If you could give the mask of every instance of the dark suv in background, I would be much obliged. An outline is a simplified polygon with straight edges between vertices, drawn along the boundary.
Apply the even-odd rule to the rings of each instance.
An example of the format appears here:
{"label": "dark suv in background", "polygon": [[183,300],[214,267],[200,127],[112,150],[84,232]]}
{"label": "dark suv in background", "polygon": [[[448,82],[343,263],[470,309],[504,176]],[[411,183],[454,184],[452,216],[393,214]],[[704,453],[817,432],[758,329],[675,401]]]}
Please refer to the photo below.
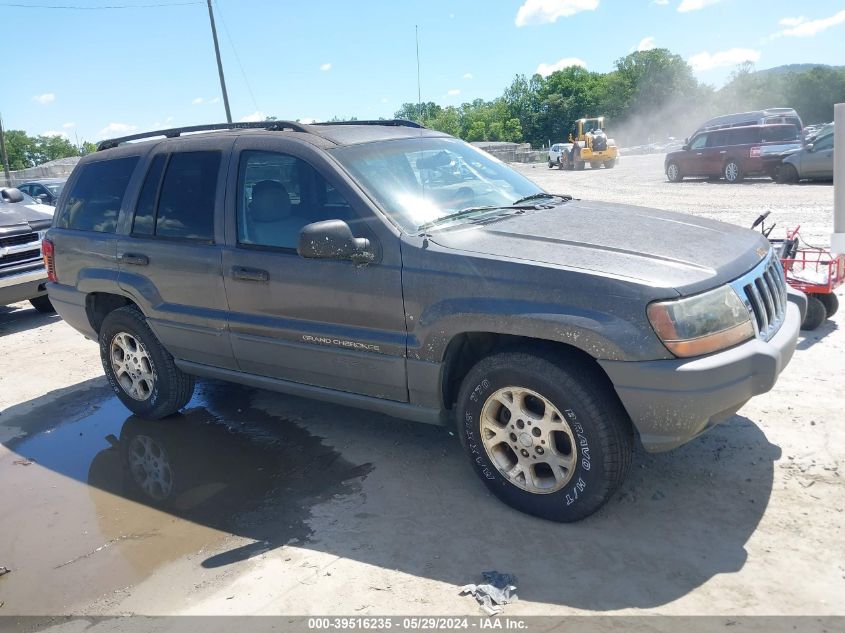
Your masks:
{"label": "dark suv in background", "polygon": [[582,201],[548,193],[491,156],[455,138],[402,120],[306,125],[290,122],[186,128],[154,133],[166,137],[130,144],[144,135],[109,141],[79,162],[59,200],[54,224],[44,242],[53,303],[65,321],[99,344],[103,368],[117,396],[133,413],[152,418],[166,417],[188,404],[198,375],[359,407],[415,421],[455,425],[475,472],[497,496],[520,510],[555,520],[573,521],[593,513],[612,495],[630,467],[635,431],[648,451],[668,450],[683,444],[734,413],[752,396],[769,390],[792,356],[807,299],[789,288],[768,240],[741,227],[664,211]]}
{"label": "dark suv in background", "polygon": [[801,147],[800,128],[790,124],[777,124],[734,127],[698,132],[679,150],[666,154],[664,165],[666,176],[670,182],[680,182],[687,176],[698,177],[723,178],[730,183],[739,183],[745,176],[766,175],[775,178],[778,164],[784,155]]}

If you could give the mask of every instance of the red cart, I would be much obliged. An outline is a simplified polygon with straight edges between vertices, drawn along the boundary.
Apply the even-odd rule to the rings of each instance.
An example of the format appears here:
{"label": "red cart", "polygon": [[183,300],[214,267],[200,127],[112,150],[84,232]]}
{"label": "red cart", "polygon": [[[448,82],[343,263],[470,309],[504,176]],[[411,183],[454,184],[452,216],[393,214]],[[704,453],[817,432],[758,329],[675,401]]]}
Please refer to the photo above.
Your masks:
{"label": "red cart", "polygon": [[785,273],[787,283],[794,288],[805,293],[808,298],[807,313],[801,327],[805,330],[814,330],[837,312],[839,303],[834,290],[845,282],[845,255],[834,256],[829,249],[806,245],[799,236],[800,224],[793,229],[787,229],[786,240],[768,238],[774,225],[767,228],[763,222],[768,215],[768,212],[758,217],[752,228],[762,224],[762,232],[770,241],[778,253]]}

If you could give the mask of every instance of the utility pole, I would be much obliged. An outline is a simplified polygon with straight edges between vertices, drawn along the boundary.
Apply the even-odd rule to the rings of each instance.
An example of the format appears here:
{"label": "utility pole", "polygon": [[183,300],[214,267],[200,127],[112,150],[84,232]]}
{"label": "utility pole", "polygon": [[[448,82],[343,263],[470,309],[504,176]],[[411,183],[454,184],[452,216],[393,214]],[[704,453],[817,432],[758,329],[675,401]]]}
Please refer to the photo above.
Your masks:
{"label": "utility pole", "polygon": [[207,0],[208,9],[217,62],[218,71],[226,114],[227,119],[227,123],[232,123],[232,119],[230,109],[226,87],[223,70],[219,46],[212,6],[212,0]]}
{"label": "utility pole", "polygon": [[5,135],[2,124],[2,116],[0,116],[0,154],[2,155],[2,159],[4,170],[6,187],[11,187],[11,179],[5,140]]}

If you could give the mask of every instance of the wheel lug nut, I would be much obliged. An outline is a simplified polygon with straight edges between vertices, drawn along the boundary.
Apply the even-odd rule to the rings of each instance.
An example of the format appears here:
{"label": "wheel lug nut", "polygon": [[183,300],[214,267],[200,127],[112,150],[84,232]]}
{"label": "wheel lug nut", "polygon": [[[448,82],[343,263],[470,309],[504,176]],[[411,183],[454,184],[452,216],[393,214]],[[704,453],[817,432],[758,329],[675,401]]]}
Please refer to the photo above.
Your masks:
{"label": "wheel lug nut", "polygon": [[514,443],[515,441],[516,443],[517,437],[514,433],[510,433],[510,438]]}
{"label": "wheel lug nut", "polygon": [[540,446],[535,447],[535,449],[536,452],[541,455],[544,454],[544,449]]}
{"label": "wheel lug nut", "polygon": [[529,454],[527,450],[523,449],[522,448],[521,453],[523,456],[524,457],[528,457]]}

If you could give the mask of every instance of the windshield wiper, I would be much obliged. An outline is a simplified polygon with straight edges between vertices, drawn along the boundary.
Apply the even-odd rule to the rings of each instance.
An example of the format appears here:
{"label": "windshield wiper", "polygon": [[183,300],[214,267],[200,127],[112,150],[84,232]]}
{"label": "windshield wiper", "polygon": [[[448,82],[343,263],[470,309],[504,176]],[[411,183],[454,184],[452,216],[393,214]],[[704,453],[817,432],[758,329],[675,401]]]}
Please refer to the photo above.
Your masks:
{"label": "windshield wiper", "polygon": [[571,196],[552,194],[544,192],[539,192],[519,199],[514,202],[513,205],[517,205],[523,203],[534,200],[543,199],[555,198],[559,198],[564,201],[568,201],[572,199]]}
{"label": "windshield wiper", "polygon": [[487,205],[489,206],[484,206],[468,207],[435,219],[418,226],[418,231],[422,231],[444,223],[449,221],[458,219],[479,212],[503,209],[508,209],[513,207],[507,206]]}

